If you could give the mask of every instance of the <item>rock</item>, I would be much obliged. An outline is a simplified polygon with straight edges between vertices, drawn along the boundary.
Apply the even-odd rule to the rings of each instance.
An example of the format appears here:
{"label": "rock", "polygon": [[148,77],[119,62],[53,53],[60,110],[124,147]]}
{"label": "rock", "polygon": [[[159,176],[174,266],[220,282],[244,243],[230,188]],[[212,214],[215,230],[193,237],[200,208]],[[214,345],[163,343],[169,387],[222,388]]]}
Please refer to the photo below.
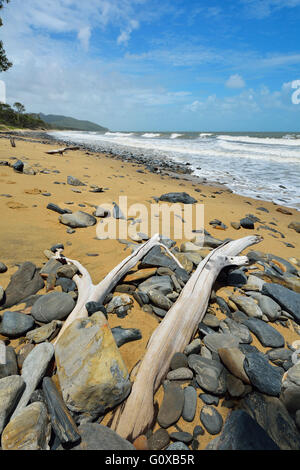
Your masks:
{"label": "rock", "polygon": [[11,277],[10,283],[8,285],[5,291],[5,304],[0,308],[8,308],[19,303],[31,295],[35,294],[44,287],[44,282],[39,273],[39,271],[33,263],[29,262],[24,262],[19,268]]}
{"label": "rock", "polygon": [[182,353],[178,352],[174,354],[171,360],[170,367],[172,370],[180,368],[184,368],[188,366],[188,362],[187,357]]}
{"label": "rock", "polygon": [[197,393],[196,391],[193,387],[189,386],[184,389],[184,404],[182,414],[183,419],[188,422],[192,422],[194,419],[196,413],[197,401]]}
{"label": "rock", "polygon": [[239,339],[228,333],[212,333],[214,334],[209,334],[204,337],[203,341],[206,347],[211,351],[217,353],[219,348],[231,348],[238,347],[239,343]]}
{"label": "rock", "polygon": [[140,267],[147,267],[152,266],[168,268],[174,272],[178,278],[185,282],[189,279],[189,275],[184,269],[180,268],[176,262],[164,253],[162,251],[161,247],[155,246],[144,256],[140,264]]}
{"label": "rock", "polygon": [[253,392],[241,400],[240,405],[266,432],[270,437],[278,446],[282,450],[300,450],[300,435],[294,422],[280,399],[274,397],[270,397],[257,392]]}
{"label": "rock", "polygon": [[174,432],[170,434],[171,439],[177,441],[183,442],[187,444],[188,444],[193,440],[193,436],[189,433],[180,431],[181,432]]}
{"label": "rock", "polygon": [[17,365],[19,369],[22,369],[24,361],[30,352],[34,349],[35,345],[33,343],[29,343],[27,344],[23,344],[18,351],[17,358]]}
{"label": "rock", "polygon": [[14,350],[11,346],[6,346],[5,352],[6,354],[6,359],[5,364],[0,364],[0,379],[10,376],[14,375],[18,375],[18,370],[16,354]]}
{"label": "rock", "polygon": [[230,300],[234,302],[237,306],[239,308],[244,312],[250,317],[259,318],[261,318],[263,314],[261,310],[254,300],[255,299],[239,295],[232,295],[231,297],[230,295]]}
{"label": "rock", "polygon": [[50,338],[53,334],[57,330],[62,327],[63,324],[64,323],[58,320],[53,320],[53,321],[43,326],[30,331],[26,334],[26,338],[31,341],[32,341],[37,344],[41,343],[45,341]]}
{"label": "rock", "polygon": [[78,273],[78,269],[75,265],[71,264],[70,265],[66,265],[60,266],[61,267],[57,270],[57,274],[56,272],[58,278],[66,278],[70,280],[74,277],[74,275]]}
{"label": "rock", "polygon": [[111,215],[109,210],[102,208],[104,207],[98,206],[96,210],[93,215],[96,217],[102,218],[109,217]]}
{"label": "rock", "polygon": [[75,282],[70,279],[62,277],[61,277],[57,279],[56,278],[55,286],[60,286],[62,287],[62,291],[65,293],[71,292],[76,290],[76,286]]}
{"label": "rock", "polygon": [[192,354],[188,357],[188,363],[190,368],[196,372],[196,378],[197,382],[202,389],[208,392],[216,395],[221,396],[226,393],[226,371],[220,362],[215,361],[204,357]]}
{"label": "rock", "polygon": [[205,433],[204,429],[199,425],[196,425],[193,431],[193,437],[196,438],[199,436],[203,436]]}
{"label": "rock", "polygon": [[24,164],[21,160],[17,160],[17,162],[12,165],[12,168],[17,172],[21,172],[21,173],[23,172]]}
{"label": "rock", "polygon": [[266,282],[254,275],[250,275],[247,280],[247,283],[242,286],[242,289],[246,291],[254,291],[261,292],[262,288],[265,283]]}
{"label": "rock", "polygon": [[300,324],[300,294],[293,291],[281,285],[277,284],[269,283],[265,283],[262,290],[262,294],[267,295],[270,297],[282,307],[282,309],[290,313],[294,318],[297,323]]}
{"label": "rock", "polygon": [[286,374],[282,386],[281,400],[290,413],[295,413],[300,407],[300,363],[298,362],[289,369]]}
{"label": "rock", "polygon": [[180,253],[175,253],[175,256],[176,258],[180,263],[185,270],[189,273],[191,273],[193,269],[193,262],[188,259],[185,255],[186,254]]}
{"label": "rock", "polygon": [[294,229],[297,233],[300,233],[300,222],[298,221],[292,221],[288,226],[288,228]]}
{"label": "rock", "polygon": [[1,442],[3,450],[50,450],[48,445],[51,433],[51,428],[48,417],[46,406],[40,402],[36,402],[21,410],[17,416],[13,418],[5,428],[3,432]]}
{"label": "rock", "polygon": [[164,450],[174,451],[183,450],[190,450],[188,446],[182,442],[175,442],[171,444]]}
{"label": "rock", "polygon": [[141,281],[149,278],[155,275],[157,270],[157,268],[150,268],[146,269],[142,269],[132,273],[128,274],[123,278],[123,282],[126,283],[134,282],[137,281]]}
{"label": "rock", "polygon": [[276,365],[283,367],[284,362],[290,360],[292,355],[292,351],[288,349],[282,348],[278,348],[280,349],[276,349],[268,351],[267,354],[269,361],[273,362]]}
{"label": "rock", "polygon": [[42,296],[34,303],[32,309],[31,313],[35,320],[41,322],[45,323],[49,323],[54,320],[63,320],[71,313],[75,306],[75,303],[71,296],[68,294],[60,292],[52,292],[52,293]]}
{"label": "rock", "polygon": [[[164,318],[165,316],[168,312],[165,310],[157,307],[153,305],[146,306],[151,308],[155,314],[156,315],[160,317],[160,318]],[[144,307],[146,307],[145,305]]]}
{"label": "rock", "polygon": [[147,294],[150,290],[155,290],[162,293],[164,295],[168,295],[166,294],[172,293],[173,289],[172,283],[170,278],[171,277],[167,275],[165,276],[153,276],[140,284],[139,285],[139,290],[142,292]]}
{"label": "rock", "polygon": [[140,330],[132,328],[128,329],[125,329],[120,326],[118,326],[111,329],[113,335],[117,345],[119,347],[129,342],[134,341],[141,339],[142,339],[142,335]]}
{"label": "rock", "polygon": [[13,338],[21,336],[33,328],[35,322],[32,316],[17,312],[6,311],[3,315],[1,324],[0,329],[1,334],[10,338]]}
{"label": "rock", "polygon": [[72,176],[68,176],[67,178],[67,182],[69,185],[76,186],[87,186],[77,178]]}
{"label": "rock", "polygon": [[114,205],[113,212],[113,217],[116,219],[124,219],[125,221],[125,217],[120,208],[114,201],[113,203],[113,207]]}
{"label": "rock", "polygon": [[209,394],[203,393],[202,392],[199,396],[199,397],[205,404],[210,405],[216,405],[216,407],[219,403],[219,398],[215,396]]}
{"label": "rock", "polygon": [[4,301],[5,297],[5,292],[2,286],[0,286],[0,307],[3,302],[4,304],[5,299]]}
{"label": "rock", "polygon": [[201,422],[205,428],[209,433],[213,435],[218,434],[221,430],[223,425],[223,421],[222,417],[218,411],[213,407],[205,404],[200,413],[200,418]]}
{"label": "rock", "polygon": [[21,374],[26,386],[21,398],[13,414],[12,419],[16,417],[19,412],[25,408],[30,398],[32,393],[35,389],[43,377],[45,373],[49,363],[53,356],[54,352],[54,346],[50,343],[43,343],[36,346],[28,355],[24,361]]}
{"label": "rock", "polygon": [[170,371],[167,375],[167,380],[191,380],[193,377],[193,372],[189,369],[185,367],[175,368],[177,369]]}
{"label": "rock", "polygon": [[140,435],[139,437],[134,440],[133,444],[136,450],[149,450],[148,444],[148,440],[146,436],[144,435]]}
{"label": "rock", "polygon": [[267,347],[278,348],[284,347],[285,343],[284,337],[274,328],[268,324],[263,321],[256,318],[248,318],[244,323],[249,329],[249,330],[255,334],[263,346]]}
{"label": "rock", "polygon": [[222,434],[213,440],[207,445],[205,450],[279,450],[279,447],[275,443],[257,422],[247,413],[243,410],[235,410],[227,417]]}
{"label": "rock", "polygon": [[184,350],[184,354],[187,356],[191,354],[197,354],[200,352],[201,348],[201,341],[199,338],[195,338],[188,346],[186,346]]}
{"label": "rock", "polygon": [[163,400],[158,413],[157,420],[161,427],[167,428],[178,421],[182,413],[183,408],[184,404],[184,393],[180,386],[176,385],[172,383],[168,383],[165,388]]}
{"label": "rock", "polygon": [[242,227],[241,226],[240,222],[233,222],[235,221],[231,222],[231,226],[236,230],[238,230]]}
{"label": "rock", "polygon": [[108,304],[106,308],[108,314],[109,313],[117,313],[118,309],[122,307],[126,307],[131,308],[133,304],[133,299],[126,294],[121,294],[121,295],[114,297],[113,298]]}
{"label": "rock", "polygon": [[82,211],[78,211],[71,214],[64,214],[59,217],[59,221],[63,224],[68,226],[72,228],[83,228],[95,225],[97,223],[97,219],[93,216],[89,214]]}
{"label": "rock", "polygon": [[243,228],[248,229],[254,229],[254,224],[253,220],[249,217],[246,217],[240,220],[240,224]]}
{"label": "rock", "polygon": [[47,206],[47,209],[51,210],[62,215],[63,214],[70,214],[73,212],[68,209],[63,209],[61,208],[57,205],[53,203],[49,203]]}
{"label": "rock", "polygon": [[277,320],[279,317],[281,313],[281,308],[274,300],[269,297],[265,295],[261,295],[258,301],[259,306],[262,312],[267,316],[269,320],[273,322]]}
{"label": "rock", "polygon": [[203,323],[207,326],[213,328],[218,328],[220,325],[220,321],[216,316],[209,313],[206,313],[203,319]]}
{"label": "rock", "polygon": [[66,406],[53,381],[50,377],[44,377],[43,382],[43,390],[47,403],[47,407],[49,411],[52,427],[56,435],[59,439],[61,443],[66,444],[66,443],[71,444],[77,443],[81,438],[78,432],[77,427]]}
{"label": "rock", "polygon": [[182,243],[180,247],[180,251],[184,253],[196,253],[200,251],[201,249],[201,247],[200,246],[193,243],[189,241],[187,242]]}
{"label": "rock", "polygon": [[102,313],[96,312],[91,317],[75,320],[69,326],[60,337],[56,344],[55,354],[57,367],[57,372],[64,401],[71,411],[93,413],[99,415],[104,414],[106,410],[114,407],[123,401],[130,394],[131,386],[127,370],[106,319]]}
{"label": "rock", "polygon": [[244,362],[244,369],[249,378],[252,385],[258,389],[262,393],[273,396],[280,396],[281,386],[282,374],[280,370],[275,366],[271,366],[268,361],[263,355],[249,352],[246,356]]}
{"label": "rock", "polygon": [[158,430],[154,432],[152,436],[148,439],[148,442],[149,450],[161,450],[165,448],[170,442],[170,437],[168,433],[165,429],[161,428],[158,429]]}
{"label": "rock", "polygon": [[240,343],[251,343],[252,341],[252,337],[248,329],[244,324],[240,323],[237,322],[229,318],[226,318],[225,320],[220,323],[220,327],[224,334],[228,333],[237,338]]}
{"label": "rock", "polygon": [[202,260],[203,258],[199,253],[195,252],[186,252],[185,255],[185,257],[189,260],[196,266],[198,266]]}
{"label": "rock", "polygon": [[173,303],[172,301],[158,291],[155,290],[155,289],[151,289],[148,291],[148,295],[149,297],[151,302],[156,306],[164,310],[168,310],[167,311],[172,307]]}
{"label": "rock", "polygon": [[223,363],[229,371],[236,377],[242,380],[245,384],[250,384],[250,381],[243,367],[245,356],[238,348],[222,348],[217,351]]}
{"label": "rock", "polygon": [[106,450],[135,451],[135,447],[128,441],[124,439],[111,429],[107,427],[97,423],[87,423],[81,424],[78,429],[81,437],[81,441],[79,444],[72,448],[72,450],[83,450],[81,451],[92,450],[97,451],[102,450]]}
{"label": "rock", "polygon": [[53,258],[51,258],[43,267],[40,272],[40,274],[43,278],[45,277],[47,278],[50,274],[54,274],[56,276],[57,271],[62,267],[60,266],[62,266],[60,262]]}
{"label": "rock", "polygon": [[247,283],[247,277],[244,272],[240,269],[234,269],[236,270],[232,270],[227,276],[227,278],[226,285],[229,286],[241,287]]}
{"label": "rock", "polygon": [[4,273],[6,272],[8,268],[7,267],[4,263],[0,262],[0,273]]}
{"label": "rock", "polygon": [[20,396],[24,389],[25,385],[23,380],[21,376],[15,375],[11,375],[11,376],[0,379],[0,434],[2,433],[3,429],[7,423],[11,413],[16,405]]}
{"label": "rock", "polygon": [[233,375],[229,374],[227,378],[227,388],[229,395],[233,398],[237,398],[241,397],[244,393],[245,391],[245,387],[242,381],[238,378],[237,378]]}
{"label": "rock", "polygon": [[202,322],[201,321],[198,325],[198,330],[201,338],[207,335],[213,335],[215,334],[215,330],[207,326]]}
{"label": "rock", "polygon": [[160,201],[164,201],[172,203],[195,204],[198,201],[184,192],[170,192],[172,193],[167,193],[160,196],[159,199]]}

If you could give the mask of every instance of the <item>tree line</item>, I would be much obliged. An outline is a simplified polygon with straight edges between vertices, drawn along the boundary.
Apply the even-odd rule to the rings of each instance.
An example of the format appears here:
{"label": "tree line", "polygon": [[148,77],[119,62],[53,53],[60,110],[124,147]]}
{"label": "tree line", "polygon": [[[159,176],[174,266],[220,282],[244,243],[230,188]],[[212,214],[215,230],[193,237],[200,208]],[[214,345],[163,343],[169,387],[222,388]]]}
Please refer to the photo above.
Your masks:
{"label": "tree line", "polygon": [[28,128],[32,129],[37,128],[50,128],[49,124],[45,123],[39,116],[38,114],[30,113],[25,113],[25,108],[22,104],[18,102],[14,103],[13,107],[8,104],[2,103],[0,101],[0,124],[3,124],[7,126],[11,126],[19,128]]}

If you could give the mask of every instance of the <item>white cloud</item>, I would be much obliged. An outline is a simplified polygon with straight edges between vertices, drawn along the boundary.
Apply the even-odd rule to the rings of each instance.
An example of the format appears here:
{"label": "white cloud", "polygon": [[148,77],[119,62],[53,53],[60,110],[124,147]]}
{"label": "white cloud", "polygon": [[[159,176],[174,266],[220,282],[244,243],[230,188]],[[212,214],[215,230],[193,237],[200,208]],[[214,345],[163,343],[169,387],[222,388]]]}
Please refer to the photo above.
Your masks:
{"label": "white cloud", "polygon": [[295,8],[300,6],[300,0],[241,0],[241,3],[245,5],[247,13],[252,17],[259,19],[263,19],[271,15],[275,11],[280,10],[284,8]]}
{"label": "white cloud", "polygon": [[88,26],[81,28],[78,33],[78,39],[79,39],[81,43],[83,48],[87,51],[89,47],[89,43],[91,35],[91,28]]}
{"label": "white cloud", "polygon": [[244,79],[238,74],[234,74],[233,76],[232,74],[226,82],[226,87],[229,88],[235,89],[244,88],[246,85]]}

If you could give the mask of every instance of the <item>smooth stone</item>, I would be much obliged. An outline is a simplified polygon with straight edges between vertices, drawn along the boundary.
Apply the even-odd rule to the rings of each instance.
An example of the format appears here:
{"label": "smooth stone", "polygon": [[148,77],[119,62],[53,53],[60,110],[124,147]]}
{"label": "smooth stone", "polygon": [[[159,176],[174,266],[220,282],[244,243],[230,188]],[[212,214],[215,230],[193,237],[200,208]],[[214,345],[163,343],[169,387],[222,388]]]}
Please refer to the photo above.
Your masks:
{"label": "smooth stone", "polygon": [[114,202],[113,203],[113,217],[116,219],[124,219],[125,221],[125,217],[119,206]]}
{"label": "smooth stone", "polygon": [[15,351],[12,346],[6,346],[5,351],[6,358],[5,359],[5,364],[0,364],[0,379],[10,376],[14,375],[18,375],[18,370],[17,359]]}
{"label": "smooth stone", "polygon": [[190,450],[188,446],[185,443],[181,442],[175,442],[171,444],[164,450],[170,450],[174,451],[183,450]]}
{"label": "smooth stone", "polygon": [[189,433],[180,431],[181,432],[174,432],[170,434],[170,438],[173,440],[182,442],[186,444],[188,444],[193,440],[193,436]]}
{"label": "smooth stone", "polygon": [[223,363],[228,370],[232,374],[236,377],[240,379],[246,384],[250,384],[249,378],[245,372],[243,365],[244,363],[245,356],[239,348],[222,348],[217,351]]}
{"label": "smooth stone", "polygon": [[19,268],[16,273],[13,274],[9,283],[5,291],[5,302],[1,309],[8,308],[19,303],[31,295],[35,294],[44,287],[44,281],[40,275],[39,271],[33,263],[29,262],[24,262]]}
{"label": "smooth stone", "polygon": [[197,393],[194,387],[189,386],[184,389],[184,404],[182,414],[183,419],[188,422],[192,422],[194,419],[196,413],[197,403]]}
{"label": "smooth stone", "polygon": [[147,269],[142,269],[132,273],[128,274],[123,278],[123,282],[126,283],[138,281],[141,281],[149,278],[155,275],[157,270],[156,268],[149,268]]}
{"label": "smooth stone", "polygon": [[237,322],[229,318],[226,318],[225,320],[220,323],[220,327],[224,334],[229,333],[238,339],[240,343],[251,343],[252,341],[252,337],[250,333],[248,328],[243,324]]}
{"label": "smooth stone", "polygon": [[99,205],[93,215],[96,217],[102,218],[109,217],[110,215],[110,211],[100,206]]}
{"label": "smooth stone", "polygon": [[175,368],[177,369],[170,371],[167,375],[167,380],[191,380],[193,377],[193,372],[189,369],[185,367]]}
{"label": "smooth stone", "polygon": [[131,307],[133,304],[133,300],[129,295],[125,294],[121,294],[121,295],[113,297],[113,298],[108,304],[106,307],[107,313],[115,313],[118,308],[123,307],[127,307],[127,306]]}
{"label": "smooth stone", "polygon": [[262,288],[265,283],[266,282],[254,275],[249,275],[248,280],[247,278],[247,283],[242,286],[242,289],[246,291],[254,291],[261,292]]}
{"label": "smooth stone", "polygon": [[148,294],[149,291],[154,289],[159,292],[160,292],[164,295],[166,295],[173,292],[173,288],[170,276],[166,275],[167,276],[153,276],[145,281],[139,284],[139,291],[144,292],[142,293]]}
{"label": "smooth stone", "polygon": [[190,254],[194,253],[194,252],[199,254],[200,258],[202,256],[198,253],[201,249],[201,247],[200,246],[195,244],[191,242],[183,242],[180,247],[180,251],[184,253],[190,253]]}
{"label": "smooth stone", "polygon": [[0,332],[1,334],[10,338],[14,338],[20,336],[21,336],[30,330],[34,327],[34,320],[32,316],[17,312],[5,311],[2,317],[2,321],[0,327]]}
{"label": "smooth stone", "polygon": [[218,328],[220,325],[220,321],[216,316],[209,313],[206,313],[203,319],[203,323],[207,326],[213,328]]}
{"label": "smooth stone", "polygon": [[30,352],[24,361],[21,375],[24,381],[26,386],[21,398],[12,416],[12,420],[14,418],[25,408],[29,401],[32,393],[36,388],[40,381],[43,377],[52,358],[54,354],[54,348],[52,344],[44,342],[38,345]]}
{"label": "smooth stone", "polygon": [[245,391],[245,387],[242,381],[238,378],[237,378],[233,375],[229,374],[227,378],[227,390],[229,394],[232,398],[237,398],[241,397],[244,393]]}
{"label": "smooth stone", "polygon": [[65,444],[67,443],[71,444],[76,443],[81,440],[77,427],[53,381],[50,377],[44,377],[42,386],[45,398],[46,398],[47,406],[49,413],[52,427],[57,437],[59,438],[60,442]]}
{"label": "smooth stone", "polygon": [[172,192],[161,195],[159,198],[160,201],[164,201],[172,203],[174,203],[193,204],[197,202],[197,200],[189,195],[185,192]]}
{"label": "smooth stone", "polygon": [[249,217],[246,217],[240,220],[240,224],[243,228],[248,229],[254,229],[254,224],[253,220]]}
{"label": "smooth stone", "polygon": [[12,167],[15,171],[19,172],[23,172],[24,164],[21,160],[17,160],[17,162],[12,165]]}
{"label": "smooth stone", "polygon": [[222,396],[226,391],[227,386],[226,385],[226,371],[221,363],[207,358],[192,354],[188,358],[188,362],[189,366],[196,374],[196,380],[200,387],[207,392]]}
{"label": "smooth stone", "polygon": [[284,348],[278,348],[280,349],[276,349],[268,351],[267,354],[269,361],[273,362],[274,364],[279,366],[283,366],[284,362],[290,360],[292,355],[292,351],[288,349]]}
{"label": "smooth stone", "polygon": [[75,282],[70,279],[62,277],[59,277],[56,281],[56,286],[60,286],[62,287],[62,291],[65,293],[71,292],[76,290],[77,287],[76,286]]}
{"label": "smooth stone", "polygon": [[61,268],[62,264],[57,260],[53,258],[51,258],[43,267],[40,272],[41,276],[43,276],[45,277],[51,274],[52,274],[56,275],[57,271]]}
{"label": "smooth stone", "polygon": [[170,367],[172,370],[180,368],[186,368],[188,365],[188,361],[186,355],[182,353],[178,352],[174,354],[171,359]]}
{"label": "smooth stone", "polygon": [[168,310],[167,311],[172,307],[173,303],[172,301],[168,299],[168,298],[158,291],[157,291],[154,289],[150,289],[147,294],[148,294],[149,297],[151,302],[156,306],[164,310]]}
{"label": "smooth stone", "polygon": [[198,330],[201,338],[202,337],[208,335],[215,334],[215,330],[214,330],[206,325],[202,322],[201,321],[198,325]]}
{"label": "smooth stone", "polygon": [[16,417],[12,418],[2,433],[1,445],[3,450],[49,450],[49,442],[51,434],[51,427],[48,416],[46,406],[40,402],[35,402],[22,410]]}
{"label": "smooth stone", "polygon": [[255,318],[248,318],[244,323],[250,331],[254,333],[259,340],[263,346],[267,347],[278,348],[284,347],[285,343],[284,337],[274,328],[265,322],[259,319]]}
{"label": "smooth stone", "polygon": [[282,307],[282,309],[288,312],[293,315],[295,321],[300,325],[300,294],[293,291],[281,285],[277,284],[269,283],[265,283],[262,290],[262,294],[267,295],[270,297]]}
{"label": "smooth stone", "polygon": [[162,428],[167,428],[178,421],[182,413],[183,408],[184,404],[184,393],[180,386],[174,384],[171,382],[166,385],[164,392],[164,397],[157,416],[157,420],[159,424]]}
{"label": "smooth stone", "polygon": [[0,273],[4,273],[8,271],[6,270],[8,269],[6,265],[4,263],[0,262]]}
{"label": "smooth stone", "polygon": [[241,408],[245,410],[268,434],[272,440],[276,443],[281,450],[300,450],[300,435],[294,421],[288,412],[281,400],[275,397],[270,397],[257,392],[253,392],[242,399],[240,403]]}
{"label": "smooth stone", "polygon": [[193,437],[196,438],[199,436],[203,436],[205,433],[204,429],[199,425],[196,425],[194,428],[193,433]]}
{"label": "smooth stone", "polygon": [[5,291],[3,287],[1,285],[0,288],[0,307],[3,302],[4,304],[5,295]]}
{"label": "smooth stone", "polygon": [[208,405],[204,405],[200,413],[200,420],[203,425],[208,432],[213,435],[214,435],[218,434],[221,430],[223,425],[223,419],[219,412],[213,407]]}
{"label": "smooth stone", "polygon": [[230,295],[230,300],[234,302],[237,306],[240,309],[244,312],[250,317],[257,318],[261,318],[263,314],[261,310],[253,298],[237,295],[232,295],[231,297]]}
{"label": "smooth stone", "polygon": [[184,269],[180,268],[176,262],[168,256],[162,251],[161,247],[155,246],[144,256],[140,264],[140,267],[150,267],[152,266],[168,268],[175,272],[176,276],[180,279],[185,282],[189,279],[189,275]]}
{"label": "smooth stone", "polygon": [[85,183],[81,182],[78,178],[72,176],[68,176],[67,178],[67,182],[69,185],[76,186],[86,186]]}
{"label": "smooth stone", "polygon": [[77,211],[71,214],[64,214],[59,217],[59,221],[63,224],[68,226],[72,228],[83,228],[95,225],[97,223],[97,219],[93,216],[89,214],[82,211]]}
{"label": "smooth stone", "polygon": [[152,434],[148,440],[149,451],[150,450],[161,450],[165,448],[170,442],[170,437],[168,433],[165,429],[161,428],[160,428]]}
{"label": "smooth stone", "polygon": [[3,429],[6,425],[13,410],[17,403],[20,396],[24,390],[25,384],[21,376],[17,375],[11,375],[11,376],[0,379],[0,434],[2,433]]}
{"label": "smooth stone", "polygon": [[247,413],[243,410],[234,410],[227,418],[221,435],[214,439],[206,446],[205,450],[264,450],[262,451],[271,450],[279,450],[279,448],[259,424]]}
{"label": "smooth stone", "polygon": [[74,277],[74,275],[78,273],[78,268],[73,264],[69,264],[71,265],[63,265],[58,269],[56,273],[58,278],[66,278],[70,280]]}
{"label": "smooth stone", "polygon": [[210,405],[216,405],[216,407],[219,403],[219,398],[215,396],[203,393],[199,395],[199,397],[205,404]]}
{"label": "smooth stone", "polygon": [[236,269],[232,271],[227,275],[226,285],[229,286],[241,287],[247,283],[247,277],[244,272],[240,269]]}
{"label": "smooth stone", "polygon": [[228,333],[212,333],[214,334],[209,334],[204,337],[203,341],[206,347],[211,351],[217,353],[219,348],[231,348],[238,347],[239,343],[239,339]]}
{"label": "smooth stone", "polygon": [[280,397],[285,406],[290,413],[295,413],[300,407],[300,362],[298,362],[290,368],[285,375],[282,385],[282,392]]}
{"label": "smooth stone", "polygon": [[200,339],[199,338],[195,338],[190,344],[186,346],[184,350],[184,354],[187,356],[191,354],[197,354],[200,352],[202,343]]}
{"label": "smooth stone", "polygon": [[258,304],[263,313],[267,316],[269,320],[273,322],[277,320],[279,317],[281,313],[281,307],[271,298],[265,295],[261,295],[259,299],[258,300]]}
{"label": "smooth stone", "polygon": [[65,214],[71,213],[73,212],[68,209],[63,209],[61,208],[57,205],[53,203],[49,203],[47,206],[47,209],[51,210],[62,215]]}
{"label": "smooth stone", "polygon": [[138,329],[131,328],[127,329],[122,328],[121,326],[118,326],[111,329],[113,335],[117,345],[119,347],[129,342],[135,341],[143,338],[140,330]]}
{"label": "smooth stone", "polygon": [[26,338],[31,341],[32,341],[37,344],[41,343],[45,341],[50,338],[57,329],[62,327],[63,324],[64,323],[58,320],[53,320],[53,321],[45,325],[28,332],[26,335]]}
{"label": "smooth stone", "polygon": [[288,228],[294,229],[297,233],[300,233],[300,222],[298,221],[292,221],[288,226]]}
{"label": "smooth stone", "polygon": [[52,293],[42,296],[34,303],[32,309],[31,313],[35,320],[40,321],[38,322],[48,323],[54,320],[63,320],[71,313],[75,306],[75,302],[69,294],[60,292],[52,292]]}
{"label": "smooth stone", "polygon": [[63,398],[70,411],[91,413],[97,415],[101,415],[126,399],[131,389],[128,372],[107,321],[103,313],[97,312],[89,317],[73,321],[56,342],[55,353],[57,368],[57,373]]}
{"label": "smooth stone", "polygon": [[162,309],[153,305],[151,307],[154,313],[161,318],[164,318],[167,313],[168,313],[167,310]]}
{"label": "smooth stone", "polygon": [[265,357],[259,354],[249,352],[246,356],[244,362],[244,369],[250,380],[251,384],[255,387],[262,393],[273,396],[279,396],[281,391],[281,387],[282,375],[281,371],[276,366],[272,366]]}
{"label": "smooth stone", "polygon": [[115,432],[111,429],[107,427],[97,423],[84,423],[79,426],[78,430],[81,437],[81,442],[70,450],[83,450],[81,451],[92,450],[97,451],[101,450],[116,451],[114,450],[127,451],[135,451],[135,447],[131,443],[120,436]]}

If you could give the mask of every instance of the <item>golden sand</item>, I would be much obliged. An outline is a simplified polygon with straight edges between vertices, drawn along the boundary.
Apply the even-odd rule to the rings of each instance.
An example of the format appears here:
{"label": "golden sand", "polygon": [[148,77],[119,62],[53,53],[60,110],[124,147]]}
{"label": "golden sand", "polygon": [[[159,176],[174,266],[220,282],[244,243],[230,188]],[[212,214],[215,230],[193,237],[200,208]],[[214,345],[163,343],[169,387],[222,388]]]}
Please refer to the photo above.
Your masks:
{"label": "golden sand", "polygon": [[[159,197],[162,193],[184,191],[204,204],[205,214],[205,229],[217,238],[238,238],[255,233],[263,236],[264,240],[253,248],[268,253],[272,253],[287,259],[291,257],[300,257],[299,242],[299,234],[288,228],[289,222],[299,220],[299,212],[291,208],[292,216],[275,211],[279,206],[269,202],[247,198],[233,194],[225,188],[209,186],[186,180],[184,174],[181,180],[148,172],[138,173],[139,165],[127,163],[99,154],[88,154],[83,151],[69,151],[64,156],[56,155],[47,155],[45,152],[56,147],[37,143],[16,141],[16,148],[11,148],[9,140],[0,138],[0,160],[9,160],[12,156],[22,160],[38,171],[44,169],[50,170],[50,174],[25,175],[17,173],[10,167],[0,167],[0,213],[1,217],[0,242],[0,260],[8,266],[8,271],[0,276],[0,285],[6,288],[11,276],[17,269],[15,264],[30,261],[41,267],[47,260],[42,252],[57,243],[63,243],[65,247],[65,255],[82,263],[90,273],[94,283],[98,283],[114,267],[131,253],[125,246],[116,240],[97,240],[95,226],[76,230],[75,234],[66,234],[67,227],[59,223],[59,214],[45,208],[51,202],[74,211],[81,210],[92,214],[94,210],[92,206],[107,203],[118,202],[119,195],[127,195],[129,204],[142,203],[149,209],[154,196]],[[134,307],[124,319],[120,319],[115,315],[108,315],[111,328],[119,325],[125,328],[139,328],[142,333],[142,339],[122,346],[121,352],[129,371],[143,355],[149,338],[159,322],[154,316],[143,311],[134,300]],[[249,213],[258,216],[265,226],[275,221],[272,227],[286,235],[285,239],[268,230],[251,231],[242,228],[238,231],[231,227],[230,222],[238,221]],[[199,418],[200,410],[203,404],[199,398],[196,416],[192,423],[187,423],[181,418],[177,424],[183,430],[191,432],[196,424],[201,424]],[[80,193],[72,191],[73,187],[67,184],[55,184],[55,181],[66,183],[68,174],[76,177],[88,185],[80,188]],[[299,337],[291,330],[275,325],[290,343]],[[226,232],[215,229],[208,223],[214,219],[219,219],[228,226]],[[200,446],[202,450],[213,437],[205,432],[205,436],[199,436]],[[109,189],[101,193],[89,192],[90,184]],[[222,406],[223,398],[217,408],[225,420],[229,410]],[[161,386],[154,399],[161,403],[163,393]],[[263,351],[265,350],[254,336],[253,344]],[[269,210],[269,213],[257,211],[262,206]],[[283,241],[293,244],[295,248],[286,247]],[[89,257],[86,253],[97,253],[97,257]],[[219,319],[225,318],[220,312],[216,312]],[[109,420],[109,414],[102,423],[106,424]],[[177,431],[174,426],[167,431]],[[43,193],[51,193],[50,197],[44,196]],[[59,169],[59,173],[52,172]],[[3,194],[10,194],[9,198]],[[85,204],[85,208],[78,205]],[[194,191],[200,189],[201,193]]]}

